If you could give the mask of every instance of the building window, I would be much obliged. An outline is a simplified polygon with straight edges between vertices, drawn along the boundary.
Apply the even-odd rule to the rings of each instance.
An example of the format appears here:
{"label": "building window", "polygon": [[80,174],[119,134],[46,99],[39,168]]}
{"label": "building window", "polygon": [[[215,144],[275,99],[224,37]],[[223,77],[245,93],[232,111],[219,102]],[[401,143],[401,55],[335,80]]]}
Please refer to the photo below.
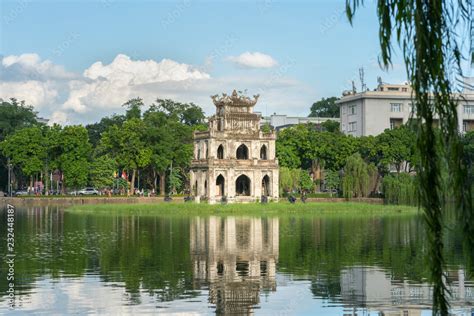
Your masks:
{"label": "building window", "polygon": [[463,123],[463,132],[467,132],[474,131],[474,120],[464,120]]}
{"label": "building window", "polygon": [[217,159],[224,159],[224,150],[223,145],[220,145],[217,150]]}
{"label": "building window", "polygon": [[267,148],[264,144],[261,148],[260,153],[260,159],[265,160],[267,160]]}
{"label": "building window", "polygon": [[464,114],[474,114],[474,105],[472,104],[468,104],[470,105],[464,105]]}
{"label": "building window", "polygon": [[402,92],[407,92],[409,90],[406,88],[402,88]]}
{"label": "building window", "polygon": [[402,112],[402,104],[400,103],[391,103],[391,112]]}
{"label": "building window", "polygon": [[400,127],[403,123],[403,119],[390,119],[390,129],[394,129]]}
{"label": "building window", "polygon": [[347,125],[349,125],[348,131],[351,132],[355,132],[357,129],[357,122],[351,122]]}
{"label": "building window", "polygon": [[395,87],[388,87],[388,91],[399,91],[399,88]]}
{"label": "building window", "polygon": [[357,114],[357,106],[355,105],[350,105],[349,108],[349,113],[350,115],[354,115]]}
{"label": "building window", "polygon": [[244,160],[249,159],[248,156],[248,147],[243,144],[239,146],[236,153],[236,158],[240,160]]}

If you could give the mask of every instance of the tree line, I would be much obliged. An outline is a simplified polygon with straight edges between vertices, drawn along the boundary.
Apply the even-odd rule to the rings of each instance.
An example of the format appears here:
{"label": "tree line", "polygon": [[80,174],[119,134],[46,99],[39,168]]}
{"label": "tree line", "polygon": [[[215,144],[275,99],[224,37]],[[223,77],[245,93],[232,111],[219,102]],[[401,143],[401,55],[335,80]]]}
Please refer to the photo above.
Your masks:
{"label": "tree line", "polygon": [[[337,130],[322,129],[313,124],[301,124],[283,130],[279,132],[276,145],[280,168],[281,194],[308,193],[315,191],[324,190],[348,199],[352,198],[377,196],[384,197],[387,203],[396,204],[408,204],[413,205],[417,203],[417,182],[416,171],[420,161],[419,149],[416,145],[416,135],[409,123],[393,129],[388,129],[376,136],[355,137],[341,133]],[[473,180],[474,142],[474,132],[470,131],[462,136],[465,158],[469,165],[469,175]],[[447,166],[445,166],[443,175],[445,182],[447,199],[451,192],[449,188]],[[308,174],[315,180],[312,184],[307,181]],[[438,130],[438,138],[443,136]]]}
{"label": "tree line", "polygon": [[[13,99],[0,101],[0,139],[2,186],[6,188],[8,163],[11,164],[15,178],[14,188],[34,187],[35,183],[42,182],[47,193],[51,186],[63,193],[89,185],[99,188],[120,188],[122,192],[138,186],[148,188],[159,194],[183,192],[187,177],[187,168],[192,158],[192,132],[197,129],[205,129],[205,117],[201,108],[193,103],[182,103],[169,100],[158,99],[144,111],[145,104],[141,98],[130,99],[123,105],[126,110],[124,115],[117,114],[103,118],[97,123],[85,125],[60,126],[56,124],[51,126],[38,122],[37,114],[32,107]],[[56,179],[56,186],[51,183],[53,173]]]}

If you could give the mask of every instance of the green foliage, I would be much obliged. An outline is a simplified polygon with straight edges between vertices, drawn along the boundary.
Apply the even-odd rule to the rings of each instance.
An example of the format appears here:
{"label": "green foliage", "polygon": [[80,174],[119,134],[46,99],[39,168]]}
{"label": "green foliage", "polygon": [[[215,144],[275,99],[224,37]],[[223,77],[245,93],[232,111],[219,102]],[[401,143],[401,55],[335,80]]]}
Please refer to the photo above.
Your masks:
{"label": "green foliage", "polygon": [[301,172],[298,170],[292,169],[285,167],[281,167],[280,169],[279,182],[280,192],[283,196],[284,195],[295,192],[298,189],[299,185]]}
{"label": "green foliage", "polygon": [[308,172],[305,170],[300,170],[299,185],[300,190],[303,192],[312,192],[314,189],[314,184],[312,179]]}
{"label": "green foliage", "polygon": [[264,134],[270,134],[272,130],[272,128],[270,124],[268,123],[266,123],[262,125],[261,130]]}
{"label": "green foliage", "polygon": [[332,195],[332,191],[339,188],[341,180],[340,179],[339,173],[336,171],[330,170],[326,170],[325,173],[325,185],[328,190],[329,190],[331,197]]}
{"label": "green foliage", "polygon": [[380,166],[386,170],[392,165],[396,168],[396,169],[399,174],[405,164],[405,171],[409,172],[408,168],[413,168],[417,161],[416,138],[415,133],[409,129],[409,127],[402,125],[401,127],[385,130],[383,133],[376,136],[376,148]]}
{"label": "green foliage", "polygon": [[115,115],[103,118],[97,123],[86,125],[86,129],[88,130],[89,138],[90,142],[94,148],[99,145],[102,134],[110,127],[114,125],[121,126],[126,119],[124,115]]}
{"label": "green foliage", "polygon": [[101,152],[108,152],[115,160],[118,166],[131,170],[146,166],[150,162],[151,156],[151,150],[146,145],[144,138],[144,130],[145,126],[141,120],[137,118],[133,118],[124,122],[123,126],[120,127],[116,125],[111,126],[103,135],[101,141]]}
{"label": "green foliage", "polygon": [[168,99],[157,99],[157,104],[153,111],[158,111],[166,114],[170,118],[174,118],[174,120],[189,126],[199,125],[204,124],[205,120],[205,116],[203,110],[198,106],[193,103],[182,103],[178,102]]}
{"label": "green foliage", "polygon": [[140,98],[134,98],[129,100],[121,106],[126,107],[126,112],[125,116],[126,120],[136,119],[140,119],[141,117],[141,109],[144,105],[143,100]]}
{"label": "green foliage", "polygon": [[11,159],[11,163],[21,168],[24,174],[28,176],[31,176],[42,171],[48,154],[47,149],[44,144],[44,138],[42,130],[40,127],[29,127],[20,130],[13,134],[8,136],[4,141],[0,143],[0,148],[3,154]]}
{"label": "green foliage", "polygon": [[37,114],[31,105],[26,105],[24,101],[18,102],[16,98],[11,98],[10,101],[6,101],[0,98],[0,141],[4,140],[7,136],[11,134],[15,131],[23,128],[30,127],[36,125],[42,125],[37,122]]}
{"label": "green foliage", "polygon": [[346,199],[350,199],[356,197],[365,197],[368,195],[369,187],[369,176],[368,167],[358,152],[348,158],[346,162],[344,169],[344,174],[342,180],[342,187],[343,195]]}
{"label": "green foliage", "polygon": [[89,169],[89,162],[92,152],[92,147],[88,140],[88,133],[84,126],[67,126],[62,130],[60,139],[61,151],[62,151],[58,158],[64,177],[64,183],[66,187],[78,188],[86,185],[88,181]]}
{"label": "green foliage", "polygon": [[116,165],[114,160],[106,155],[98,157],[95,157],[90,166],[90,172],[89,176],[91,185],[98,189],[107,188],[112,188],[114,184],[114,174],[117,170]]}
{"label": "green foliage", "polygon": [[310,117],[329,117],[338,118],[340,115],[339,107],[335,102],[339,99],[336,97],[331,97],[329,98],[323,98],[319,101],[315,102],[311,107]]}
{"label": "green foliage", "polygon": [[183,184],[182,177],[178,169],[177,170],[176,168],[171,171],[170,170],[169,179],[169,190],[171,193],[172,194],[177,194],[178,192],[182,192],[182,188]]}
{"label": "green foliage", "polygon": [[332,120],[327,120],[323,122],[322,121],[321,126],[322,130],[325,131],[332,133],[340,132],[340,123],[336,121]]}
{"label": "green foliage", "polygon": [[405,173],[401,173],[394,175],[386,175],[383,179],[382,184],[382,188],[384,196],[384,200],[386,204],[407,205],[417,205],[418,198],[416,193],[417,191],[416,186],[416,182],[415,177]]}
{"label": "green foliage", "polygon": [[468,172],[468,175],[470,179],[469,183],[474,183],[474,131],[470,131],[465,134],[462,140],[464,148],[464,163],[466,164]]}

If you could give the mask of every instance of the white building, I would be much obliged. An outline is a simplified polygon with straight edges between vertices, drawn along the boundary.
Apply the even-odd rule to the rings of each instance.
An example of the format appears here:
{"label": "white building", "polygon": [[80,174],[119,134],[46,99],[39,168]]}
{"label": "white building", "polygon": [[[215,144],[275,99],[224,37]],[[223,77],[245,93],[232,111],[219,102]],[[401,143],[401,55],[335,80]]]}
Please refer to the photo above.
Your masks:
{"label": "white building", "polygon": [[275,146],[276,134],[274,130],[267,132],[260,130],[260,115],[253,112],[253,108],[257,102],[258,95],[251,99],[238,93],[234,90],[231,95],[224,94],[220,97],[216,95],[212,97],[214,103],[216,107],[216,114],[209,118],[209,129],[205,131],[194,131],[194,157],[191,163],[190,177],[193,193],[197,201],[204,199],[211,203],[219,202],[225,197],[228,202],[254,202],[264,196],[271,200],[278,200],[279,194],[279,169]]}
{"label": "white building", "polygon": [[[393,128],[401,125],[407,122],[411,116],[412,108],[412,91],[410,85],[401,85],[381,84],[373,91],[366,91],[358,93],[349,92],[345,92],[340,100],[336,101],[340,105],[341,131],[346,134],[356,136],[365,136],[381,134],[386,129]],[[474,94],[467,93],[463,95],[464,99],[458,106],[459,132],[465,132],[474,130]]]}
{"label": "white building", "polygon": [[283,129],[294,125],[303,124],[307,124],[309,123],[319,125],[324,122],[328,120],[332,120],[338,122],[341,120],[338,118],[314,117],[304,117],[290,116],[278,114],[274,114],[270,116],[263,117],[260,124],[269,124],[277,130]]}

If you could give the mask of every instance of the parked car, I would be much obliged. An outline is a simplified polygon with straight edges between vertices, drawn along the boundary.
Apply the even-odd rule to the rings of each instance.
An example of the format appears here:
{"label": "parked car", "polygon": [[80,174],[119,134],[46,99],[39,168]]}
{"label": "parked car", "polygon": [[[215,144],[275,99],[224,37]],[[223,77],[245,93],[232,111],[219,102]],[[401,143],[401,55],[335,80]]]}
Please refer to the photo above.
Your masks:
{"label": "parked car", "polygon": [[17,190],[19,191],[15,191],[13,195],[17,197],[22,196],[26,196],[30,194],[27,190]]}
{"label": "parked car", "polygon": [[78,191],[77,194],[80,195],[99,195],[99,191],[94,188],[90,187],[87,187],[83,189]]}

